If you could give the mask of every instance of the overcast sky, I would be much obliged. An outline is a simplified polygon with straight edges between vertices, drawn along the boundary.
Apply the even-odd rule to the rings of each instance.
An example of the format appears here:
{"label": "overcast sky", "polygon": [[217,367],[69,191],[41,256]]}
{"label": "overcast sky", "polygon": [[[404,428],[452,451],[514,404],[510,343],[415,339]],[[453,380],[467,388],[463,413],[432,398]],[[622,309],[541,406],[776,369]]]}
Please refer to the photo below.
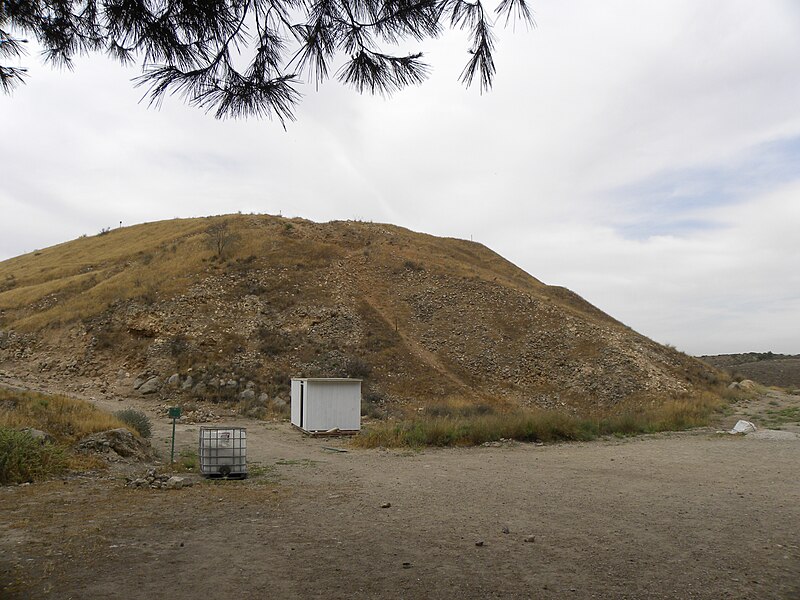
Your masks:
{"label": "overcast sky", "polygon": [[31,78],[11,97],[0,97],[0,260],[120,224],[242,211],[299,216],[317,221],[356,219],[389,222],[419,231],[480,241],[545,282],[568,287],[639,332],[693,354],[765,351],[800,353],[800,4],[796,0],[632,1],[531,0],[538,28],[499,31],[498,74],[492,93],[462,88],[457,79],[466,57],[467,38],[458,32],[419,46],[435,68],[429,82],[386,99],[359,95],[335,82],[305,89],[306,97],[286,131],[271,121],[221,121],[169,98],[160,110],[149,109],[129,80],[138,73],[100,58],[77,58],[75,72],[52,71],[34,55],[23,59]]}

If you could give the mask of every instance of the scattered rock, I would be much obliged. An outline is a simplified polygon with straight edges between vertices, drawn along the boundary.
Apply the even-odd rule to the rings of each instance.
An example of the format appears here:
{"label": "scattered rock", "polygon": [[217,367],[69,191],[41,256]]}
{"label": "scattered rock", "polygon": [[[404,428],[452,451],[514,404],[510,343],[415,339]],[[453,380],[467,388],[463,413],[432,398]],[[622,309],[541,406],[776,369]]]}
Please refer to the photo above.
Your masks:
{"label": "scattered rock", "polygon": [[282,408],[286,406],[287,406],[287,402],[283,398],[277,397],[272,400],[272,403],[274,407],[278,408]]}
{"label": "scattered rock", "polygon": [[508,534],[510,533],[510,529],[506,526],[504,526],[501,531],[502,531],[503,534]]}
{"label": "scattered rock", "polygon": [[536,541],[536,536],[534,535],[529,535],[524,538],[524,542],[528,543],[532,543]]}
{"label": "scattered rock", "polygon": [[178,373],[173,373],[168,379],[167,381],[167,385],[174,388],[177,388],[180,382],[180,377]]}
{"label": "scattered rock", "polygon": [[188,375],[181,385],[181,389],[183,390],[187,390],[191,389],[194,383],[193,377],[190,375]]}
{"label": "scattered rock", "polygon": [[479,540],[475,542],[475,546],[477,547],[481,547],[485,545],[485,543],[483,540]]}
{"label": "scattered rock", "polygon": [[402,564],[402,568],[407,569],[411,568],[412,567],[412,563],[410,562],[403,562]]}
{"label": "scattered rock", "polygon": [[381,504],[381,508],[385,508],[384,509],[392,507],[390,502],[385,502]]}
{"label": "scattered rock", "polygon": [[155,468],[149,468],[144,477],[128,477],[126,487],[160,489],[180,489],[184,487],[190,487],[194,484],[191,479],[185,477],[173,476],[166,474],[158,474]]}
{"label": "scattered rock", "polygon": [[239,400],[246,402],[255,400],[256,395],[253,389],[248,388],[239,394]]}

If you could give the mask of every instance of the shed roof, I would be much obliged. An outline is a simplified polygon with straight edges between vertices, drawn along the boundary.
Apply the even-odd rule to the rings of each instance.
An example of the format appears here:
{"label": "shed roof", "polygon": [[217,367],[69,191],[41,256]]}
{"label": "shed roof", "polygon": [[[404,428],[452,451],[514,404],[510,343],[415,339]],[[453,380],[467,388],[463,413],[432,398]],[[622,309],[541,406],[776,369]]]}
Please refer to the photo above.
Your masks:
{"label": "shed roof", "polygon": [[309,377],[293,377],[292,380],[295,381],[300,381],[327,382],[359,382],[363,381],[362,379],[348,378],[331,378]]}

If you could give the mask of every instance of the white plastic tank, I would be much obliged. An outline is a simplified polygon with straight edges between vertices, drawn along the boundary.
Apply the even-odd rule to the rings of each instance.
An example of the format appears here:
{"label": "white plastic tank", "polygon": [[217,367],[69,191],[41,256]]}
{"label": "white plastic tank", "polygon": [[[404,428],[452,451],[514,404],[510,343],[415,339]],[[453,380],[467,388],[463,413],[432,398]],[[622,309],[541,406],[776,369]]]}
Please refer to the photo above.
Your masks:
{"label": "white plastic tank", "polygon": [[211,477],[230,477],[243,478],[247,476],[246,453],[246,428],[236,427],[200,427],[199,456],[201,474]]}

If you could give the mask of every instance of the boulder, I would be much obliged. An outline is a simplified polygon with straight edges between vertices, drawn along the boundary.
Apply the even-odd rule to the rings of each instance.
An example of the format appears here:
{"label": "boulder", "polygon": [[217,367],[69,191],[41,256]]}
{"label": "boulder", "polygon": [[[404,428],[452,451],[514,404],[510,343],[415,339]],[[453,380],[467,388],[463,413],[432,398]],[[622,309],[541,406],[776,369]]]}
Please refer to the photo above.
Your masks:
{"label": "boulder", "polygon": [[139,386],[138,389],[139,392],[144,395],[155,394],[161,387],[161,381],[158,375],[150,378]]}
{"label": "boulder", "polygon": [[186,390],[187,390],[191,389],[194,383],[193,377],[190,375],[188,375],[181,385],[181,389]]}
{"label": "boulder", "polygon": [[272,400],[273,407],[274,406],[277,408],[282,408],[286,406],[287,404],[286,400],[282,399],[284,398],[277,397]]}
{"label": "boulder", "polygon": [[256,395],[254,389],[246,389],[239,394],[239,400],[247,402],[255,400]]}
{"label": "boulder", "polygon": [[739,420],[734,426],[730,433],[735,434],[739,433],[744,434],[750,433],[756,431],[756,426],[751,422],[743,420]]}
{"label": "boulder", "polygon": [[186,478],[177,476],[171,476],[167,480],[165,485],[166,489],[181,489],[184,485]]}
{"label": "boulder", "polygon": [[147,460],[151,454],[151,448],[147,443],[127,429],[119,428],[91,434],[80,440],[77,444],[78,450],[104,453],[113,452],[121,457],[137,460]]}
{"label": "boulder", "polygon": [[32,437],[37,440],[42,444],[50,443],[54,443],[55,439],[48,433],[44,431],[33,428],[24,428],[20,431],[27,433]]}
{"label": "boulder", "polygon": [[178,373],[174,373],[169,377],[167,381],[167,385],[174,388],[177,388],[180,383],[180,377]]}

